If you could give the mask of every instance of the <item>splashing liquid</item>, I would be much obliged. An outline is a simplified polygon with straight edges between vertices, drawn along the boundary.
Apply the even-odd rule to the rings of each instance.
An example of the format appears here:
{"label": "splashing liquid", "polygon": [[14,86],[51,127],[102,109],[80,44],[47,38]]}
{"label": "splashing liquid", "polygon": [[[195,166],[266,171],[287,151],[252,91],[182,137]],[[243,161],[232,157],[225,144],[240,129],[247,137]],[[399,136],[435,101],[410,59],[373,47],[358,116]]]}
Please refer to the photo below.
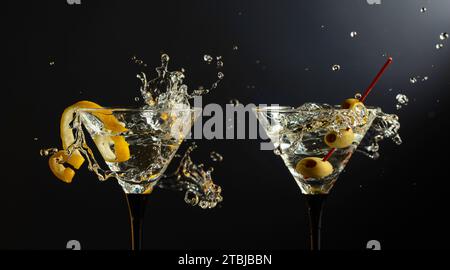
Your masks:
{"label": "splashing liquid", "polygon": [[[186,192],[186,198],[194,195],[194,201],[188,201],[194,205],[198,205],[203,208],[211,208],[216,206],[222,199],[220,194],[221,188],[213,183],[211,175],[213,168],[205,171],[202,164],[196,165],[189,156],[195,147],[190,147],[181,160],[177,170],[175,172],[164,175],[153,181],[149,181],[144,185],[139,182],[135,185],[125,186],[121,184],[127,191],[134,193],[141,193],[145,191],[150,190],[155,186],[177,190]],[[211,89],[216,88],[221,79],[220,78],[214,82],[210,89],[200,88],[188,93],[188,87],[182,82],[185,77],[183,70],[179,71],[169,71],[168,66],[170,58],[167,54],[161,54],[161,66],[156,67],[157,77],[147,81],[147,75],[143,72],[137,75],[142,84],[140,88],[142,99],[145,103],[142,109],[161,109],[184,108],[191,108],[189,100],[195,97],[209,92]],[[81,153],[87,161],[89,170],[94,172],[101,182],[113,177],[119,179],[129,172],[106,170],[101,168],[88,144],[83,129],[83,125],[86,129],[90,129],[82,118],[86,116],[78,111],[74,111],[73,120],[70,125],[74,134],[74,143],[66,148],[66,153],[68,157],[77,151]],[[151,166],[158,166],[166,163],[173,156],[164,156],[163,153],[166,152],[163,148],[168,146],[163,144],[156,144],[152,151],[158,151],[152,154],[160,160],[153,161]],[[58,149],[52,148],[41,150],[41,155],[53,155]],[[132,61],[138,65],[145,67],[146,65],[143,61],[133,56]],[[158,129],[160,123],[150,123],[153,129]],[[148,179],[152,177],[151,175],[140,175],[141,179]],[[134,135],[123,132],[122,136]],[[61,164],[68,160],[59,160]],[[161,171],[161,168],[155,168],[155,171]],[[216,59],[221,61],[221,57]]]}
{"label": "splashing liquid", "polygon": [[211,175],[214,169],[213,168],[205,169],[203,164],[196,164],[192,161],[191,154],[198,146],[194,143],[188,147],[185,153],[181,158],[178,168],[173,173],[169,174],[159,181],[158,186],[162,188],[174,190],[180,190],[185,191],[185,202],[194,206],[198,204],[202,209],[213,208],[224,199],[221,195],[221,187],[214,184],[212,180]]}
{"label": "splashing liquid", "polygon": [[397,145],[401,145],[402,140],[399,134],[400,124],[398,116],[394,114],[388,114],[384,113],[378,108],[376,113],[376,117],[368,131],[358,147],[357,151],[373,159],[379,158],[379,142],[386,139],[390,139],[392,141]]}

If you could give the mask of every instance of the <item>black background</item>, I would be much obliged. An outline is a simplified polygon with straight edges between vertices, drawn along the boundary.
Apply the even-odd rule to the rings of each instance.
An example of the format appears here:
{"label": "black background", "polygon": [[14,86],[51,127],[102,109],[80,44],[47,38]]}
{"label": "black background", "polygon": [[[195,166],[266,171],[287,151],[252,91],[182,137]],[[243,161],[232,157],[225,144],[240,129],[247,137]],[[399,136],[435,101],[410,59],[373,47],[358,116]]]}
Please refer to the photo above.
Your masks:
{"label": "black background", "polygon": [[[3,120],[1,196],[0,249],[65,249],[67,240],[80,240],[83,249],[127,249],[129,245],[129,224],[123,192],[115,181],[100,182],[86,169],[79,170],[71,186],[56,180],[48,169],[47,159],[39,156],[39,149],[59,145],[59,116],[65,107],[81,99],[96,101],[105,106],[137,106],[134,97],[139,95],[139,83],[135,76],[139,70],[129,59],[136,54],[151,67],[157,67],[162,50],[170,55],[172,69],[187,69],[187,83],[192,87],[213,82],[215,70],[202,62],[203,54],[223,55],[225,79],[218,89],[207,96],[203,101],[224,104],[235,97],[243,103],[274,103],[297,106],[308,101],[336,104],[367,86],[385,60],[385,53],[393,56],[394,62],[368,99],[367,104],[381,106],[385,112],[399,113],[403,145],[396,146],[389,142],[382,144],[381,157],[376,162],[358,154],[354,156],[332,192],[325,209],[323,249],[364,249],[368,239],[380,240],[383,249],[447,248],[450,238],[446,195],[448,187],[448,135],[445,130],[449,118],[450,58],[450,40],[439,41],[439,33],[450,32],[450,1],[382,1],[381,5],[368,5],[365,0],[337,1],[82,1],[81,5],[68,5],[65,0],[54,1],[9,1],[3,4],[6,10],[2,42],[6,44],[6,82],[2,88]],[[212,149],[224,155],[225,161],[215,165],[214,180],[223,187],[224,201],[220,208],[206,211],[186,205],[181,194],[158,189],[153,193],[147,212],[145,247],[149,249],[305,249],[307,245],[307,223],[304,202],[298,187],[279,157],[268,151],[259,151],[259,140],[200,140],[195,159],[207,162]],[[395,108],[395,95],[405,93],[410,99],[409,105],[398,112]],[[410,84],[409,77],[418,75],[430,77],[427,81]],[[330,71],[333,63],[342,66],[339,72]],[[350,38],[350,31],[359,32],[356,38]],[[442,42],[445,46],[437,51],[435,45]],[[427,12],[421,14],[420,7],[427,7]]]}

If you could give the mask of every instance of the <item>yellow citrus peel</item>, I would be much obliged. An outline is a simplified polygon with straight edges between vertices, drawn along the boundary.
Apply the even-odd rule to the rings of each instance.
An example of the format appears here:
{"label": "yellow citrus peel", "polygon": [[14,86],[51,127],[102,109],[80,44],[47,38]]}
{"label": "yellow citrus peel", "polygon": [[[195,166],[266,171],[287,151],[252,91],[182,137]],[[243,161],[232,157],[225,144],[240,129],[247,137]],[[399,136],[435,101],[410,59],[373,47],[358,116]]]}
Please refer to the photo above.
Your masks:
{"label": "yellow citrus peel", "polygon": [[[73,131],[70,125],[77,110],[82,109],[97,109],[90,113],[99,119],[103,124],[105,129],[112,133],[119,133],[127,131],[124,125],[113,115],[112,110],[104,109],[99,105],[93,102],[87,101],[79,101],[65,109],[61,117],[60,126],[60,134],[64,150],[59,151],[51,156],[49,160],[49,165],[50,169],[57,178],[67,183],[71,182],[75,174],[75,169],[79,169],[85,160],[81,153],[77,150],[72,151],[69,156],[67,149],[76,141]],[[94,140],[100,152],[107,162],[126,162],[130,157],[129,146],[124,137],[122,136],[97,136]],[[73,169],[64,165],[66,163],[75,168]],[[110,150],[112,146],[114,150]],[[96,138],[101,137],[101,139]]]}

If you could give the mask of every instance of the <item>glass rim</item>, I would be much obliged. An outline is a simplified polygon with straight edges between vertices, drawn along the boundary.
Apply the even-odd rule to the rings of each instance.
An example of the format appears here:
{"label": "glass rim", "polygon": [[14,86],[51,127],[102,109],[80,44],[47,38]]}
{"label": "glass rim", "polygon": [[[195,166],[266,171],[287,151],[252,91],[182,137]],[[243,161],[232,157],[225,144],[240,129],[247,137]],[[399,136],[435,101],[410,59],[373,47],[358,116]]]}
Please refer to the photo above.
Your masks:
{"label": "glass rim", "polygon": [[[290,106],[257,106],[252,109],[256,112],[273,112],[286,113],[305,112],[314,112],[314,111],[299,109],[301,108],[297,108]],[[379,107],[368,106],[364,106],[369,110],[377,110],[378,108]],[[346,110],[348,109],[343,109],[335,106],[340,106],[335,104],[332,108],[335,110]],[[320,109],[323,110],[329,110],[327,109]]]}
{"label": "glass rim", "polygon": [[199,112],[203,109],[198,107],[180,108],[141,108],[113,107],[103,107],[101,108],[78,108],[77,111],[88,112],[97,112],[107,110],[107,111],[116,112],[184,112]]}

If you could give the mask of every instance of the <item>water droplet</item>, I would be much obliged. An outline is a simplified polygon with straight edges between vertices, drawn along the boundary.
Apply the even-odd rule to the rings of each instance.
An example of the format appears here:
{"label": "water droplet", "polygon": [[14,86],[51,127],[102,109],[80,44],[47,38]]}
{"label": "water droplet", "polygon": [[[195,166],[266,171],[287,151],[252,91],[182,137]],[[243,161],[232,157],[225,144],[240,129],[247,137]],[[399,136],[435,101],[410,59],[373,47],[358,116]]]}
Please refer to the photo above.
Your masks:
{"label": "water droplet", "polygon": [[224,64],[223,61],[217,61],[217,68],[222,68]]}
{"label": "water droplet", "polygon": [[334,64],[336,65],[334,65],[331,67],[332,71],[339,71],[341,69],[340,65]]}
{"label": "water droplet", "polygon": [[351,33],[350,31],[350,36],[353,38],[357,36],[357,32],[353,31]]}
{"label": "water droplet", "polygon": [[389,88],[388,90],[390,93],[393,89],[394,88]]}
{"label": "water droplet", "polygon": [[207,55],[205,54],[203,58],[205,62],[207,62],[209,64],[213,61],[213,57],[209,55]]}
{"label": "water droplet", "polygon": [[361,93],[356,93],[354,97],[356,99],[360,99],[362,97]]}
{"label": "water droplet", "polygon": [[445,32],[443,32],[444,33],[441,33],[439,38],[441,39],[439,40],[444,40],[449,38],[449,34]]}
{"label": "water droplet", "polygon": [[233,99],[228,102],[231,104],[233,105],[231,106],[236,106],[240,104],[239,100],[235,99]]}
{"label": "water droplet", "polygon": [[322,25],[320,26],[322,30],[323,29],[325,28],[325,25]]}
{"label": "water droplet", "polygon": [[48,149],[41,149],[40,151],[40,155],[43,156],[47,156],[52,155],[57,152],[58,152],[58,149],[56,148],[50,148]]}
{"label": "water droplet", "polygon": [[134,99],[137,103],[138,101],[139,103],[140,99],[139,97],[135,97]]}
{"label": "water droplet", "polygon": [[223,161],[223,156],[218,153],[214,151],[213,150],[210,154],[210,156],[211,160],[215,162],[219,162]]}
{"label": "water droplet", "polygon": [[256,60],[255,62],[256,64],[260,64],[262,62],[260,60]]}
{"label": "water droplet", "polygon": [[437,44],[435,46],[436,49],[440,49],[443,48],[443,44],[441,43]]}
{"label": "water droplet", "polygon": [[422,81],[427,81],[429,77],[428,76],[424,76],[422,79]]}
{"label": "water droplet", "polygon": [[170,59],[170,57],[166,54],[162,54],[161,57],[161,61],[164,62],[164,63],[169,61]]}
{"label": "water droplet", "polygon": [[234,45],[233,48],[233,50],[237,51],[239,49],[237,45]]}
{"label": "water droplet", "polygon": [[222,72],[218,72],[218,74],[217,75],[220,80],[222,80],[224,78],[224,74]]}
{"label": "water droplet", "polygon": [[397,102],[396,107],[397,110],[401,109],[402,107],[407,105],[409,101],[408,97],[406,95],[402,94],[397,94],[396,97]]}
{"label": "water droplet", "polygon": [[53,61],[49,62],[50,67],[51,66],[54,66],[56,64],[54,63],[56,62]]}
{"label": "water droplet", "polygon": [[422,7],[420,10],[421,13],[425,13],[427,10],[427,8],[426,7]]}
{"label": "water droplet", "polygon": [[36,137],[32,139],[34,139],[34,141],[38,141],[40,139]]}
{"label": "water droplet", "polygon": [[415,84],[417,81],[418,80],[414,77],[412,77],[409,79],[410,83]]}

